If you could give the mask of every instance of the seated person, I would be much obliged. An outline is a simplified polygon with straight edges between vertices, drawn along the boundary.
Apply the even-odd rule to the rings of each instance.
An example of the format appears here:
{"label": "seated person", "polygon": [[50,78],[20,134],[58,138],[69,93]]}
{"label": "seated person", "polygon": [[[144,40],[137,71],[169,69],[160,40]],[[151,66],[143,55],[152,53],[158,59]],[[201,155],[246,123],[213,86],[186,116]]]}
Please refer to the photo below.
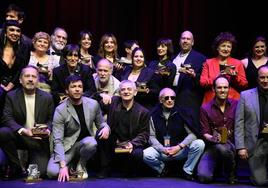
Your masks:
{"label": "seated person", "polygon": [[81,77],[83,82],[84,94],[84,96],[89,97],[94,93],[96,92],[94,81],[92,74],[92,70],[86,65],[78,63],[79,59],[79,45],[69,44],[64,48],[63,52],[63,56],[65,59],[66,63],[54,69],[53,70],[53,77],[52,81],[51,90],[54,100],[56,106],[61,100],[60,97],[64,95],[65,93],[65,79],[70,75],[77,75]]}
{"label": "seated person", "polygon": [[223,166],[228,183],[232,184],[236,183],[235,172],[235,152],[236,154],[233,135],[234,131],[235,112],[237,104],[236,100],[228,98],[228,95],[230,87],[228,79],[224,76],[219,76],[213,81],[215,95],[214,99],[210,101],[207,105],[202,105],[200,112],[200,121],[202,133],[207,147],[199,163],[198,168],[198,176],[200,181],[206,183],[211,182],[213,179],[214,172],[217,166],[223,164]]}
{"label": "seated person", "polygon": [[[98,102],[92,99],[82,96],[83,92],[83,82],[81,77],[75,75],[71,75],[66,78],[66,93],[68,94],[69,98],[60,104],[56,109],[54,114],[53,123],[52,142],[53,140],[53,152],[48,164],[47,171],[49,177],[58,177],[59,182],[69,181],[70,174],[69,171],[72,167],[72,165],[76,165],[76,172],[82,174],[77,177],[85,180],[89,177],[86,168],[86,162],[97,152],[97,144],[103,140],[107,139],[109,137],[110,129],[104,120]],[[94,128],[94,124],[99,130],[96,136],[97,140],[95,139]]]}
{"label": "seated person", "polygon": [[164,161],[178,160],[187,159],[183,166],[183,172],[182,176],[189,180],[194,180],[193,175],[194,169],[200,157],[203,152],[205,145],[201,139],[197,139],[196,134],[195,125],[193,125],[193,119],[190,111],[181,107],[175,106],[175,102],[176,94],[171,88],[165,88],[160,91],[159,98],[160,103],[151,111],[151,116],[152,116],[150,128],[150,140],[151,146],[143,151],[143,161],[147,164],[153,169],[161,176],[164,171],[165,165]]}
{"label": "seated person", "polygon": [[[47,163],[49,159],[49,141],[48,137],[51,131],[51,123],[54,109],[52,96],[46,92],[37,89],[39,73],[36,67],[28,66],[22,69],[20,77],[20,82],[22,87],[12,91],[7,94],[2,121],[2,128],[0,128],[0,148],[3,150],[7,157],[7,162],[9,167],[4,175],[4,179],[11,179],[18,178],[22,175],[22,171],[17,151],[18,149],[27,150],[30,164],[35,163],[38,165],[41,177],[45,177],[46,173]],[[43,124],[47,125],[48,129],[46,129],[44,137],[40,137],[33,134],[33,130],[37,124]]]}
{"label": "seated person", "polygon": [[[115,147],[119,146],[119,145],[128,150],[125,157],[125,164],[122,165],[127,175],[132,175],[136,173],[140,164],[142,163],[143,154],[143,150],[146,146],[148,142],[149,132],[149,112],[142,106],[134,101],[134,97],[137,93],[136,85],[133,81],[125,80],[120,83],[119,88],[119,96],[114,96],[110,105],[106,106],[108,111],[107,122],[111,129],[111,134],[112,150],[114,151]],[[109,165],[113,155],[109,154],[109,156],[107,159]],[[101,174],[100,173],[101,177],[107,177],[107,171]]]}

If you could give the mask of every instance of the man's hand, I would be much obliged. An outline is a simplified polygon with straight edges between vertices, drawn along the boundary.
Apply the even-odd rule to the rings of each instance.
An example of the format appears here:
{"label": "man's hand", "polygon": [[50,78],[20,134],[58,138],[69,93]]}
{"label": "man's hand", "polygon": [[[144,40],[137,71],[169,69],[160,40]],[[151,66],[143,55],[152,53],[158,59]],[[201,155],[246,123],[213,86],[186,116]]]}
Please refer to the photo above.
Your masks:
{"label": "man's hand", "polygon": [[60,169],[58,177],[58,181],[61,182],[69,181],[69,176],[68,167],[66,166],[62,168],[60,168]]}
{"label": "man's hand", "polygon": [[21,134],[26,136],[31,137],[33,136],[32,130],[30,129],[22,128],[22,130]]}
{"label": "man's hand", "polygon": [[167,148],[168,155],[171,156],[172,156],[178,153],[182,148],[178,145],[177,145],[175,146],[174,146]]}
{"label": "man's hand", "polygon": [[248,158],[248,154],[247,149],[240,149],[238,152],[239,157],[244,160],[247,160]]}
{"label": "man's hand", "polygon": [[108,105],[109,103],[110,105],[112,100],[112,96],[110,96],[110,95],[105,93],[101,93],[100,95],[102,98],[103,104]]}
{"label": "man's hand", "polygon": [[133,146],[131,142],[128,142],[125,146],[125,148],[130,150],[129,153],[132,153],[133,149]]}
{"label": "man's hand", "polygon": [[195,73],[194,69],[190,68],[191,69],[186,69],[186,74],[187,74],[191,77],[195,78],[196,77],[196,73]]}
{"label": "man's hand", "polygon": [[103,127],[99,132],[98,137],[99,135],[99,139],[108,139],[110,133],[110,129],[107,127]]}

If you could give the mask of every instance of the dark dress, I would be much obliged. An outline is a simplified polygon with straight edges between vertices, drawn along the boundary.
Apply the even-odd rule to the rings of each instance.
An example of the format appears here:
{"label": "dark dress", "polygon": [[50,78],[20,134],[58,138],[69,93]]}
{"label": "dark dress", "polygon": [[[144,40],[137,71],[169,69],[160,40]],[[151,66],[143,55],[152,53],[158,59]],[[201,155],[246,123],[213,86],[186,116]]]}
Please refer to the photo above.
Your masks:
{"label": "dark dress", "polygon": [[[248,65],[246,69],[245,68],[246,78],[248,82],[248,89],[254,88],[257,87],[258,83],[257,84],[258,73],[258,69],[254,64],[251,58],[248,58]],[[268,61],[267,61],[265,65],[268,65]]]}

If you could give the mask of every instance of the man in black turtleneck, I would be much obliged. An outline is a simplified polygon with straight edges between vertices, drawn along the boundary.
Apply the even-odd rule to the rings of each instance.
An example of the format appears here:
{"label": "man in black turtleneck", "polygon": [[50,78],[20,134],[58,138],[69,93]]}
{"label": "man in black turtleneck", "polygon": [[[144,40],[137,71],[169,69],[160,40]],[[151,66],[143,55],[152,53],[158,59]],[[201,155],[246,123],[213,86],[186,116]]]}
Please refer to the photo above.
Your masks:
{"label": "man in black turtleneck", "polygon": [[237,108],[236,112],[235,129],[235,142],[236,148],[238,152],[239,157],[244,160],[248,160],[251,173],[252,177],[251,178],[252,182],[256,185],[267,185],[267,165],[268,149],[267,151],[268,143],[268,82],[268,65],[264,65],[258,68],[258,87],[242,92]]}

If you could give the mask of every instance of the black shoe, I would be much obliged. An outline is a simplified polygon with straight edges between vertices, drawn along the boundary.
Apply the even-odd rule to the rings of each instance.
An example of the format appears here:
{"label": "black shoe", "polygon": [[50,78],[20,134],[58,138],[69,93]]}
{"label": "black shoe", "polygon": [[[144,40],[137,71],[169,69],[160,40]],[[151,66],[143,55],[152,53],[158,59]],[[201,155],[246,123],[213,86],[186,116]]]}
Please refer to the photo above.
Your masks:
{"label": "black shoe", "polygon": [[195,179],[193,175],[191,174],[189,174],[183,171],[182,175],[181,176],[182,178],[190,181],[194,181]]}
{"label": "black shoe", "polygon": [[102,169],[101,169],[99,173],[97,173],[96,177],[99,179],[104,179],[108,177],[109,177],[110,174],[108,168],[104,168]]}
{"label": "black shoe", "polygon": [[168,172],[167,168],[164,168],[161,173],[156,175],[156,177],[161,178],[162,177],[166,177],[167,176],[169,172]]}
{"label": "black shoe", "polygon": [[7,165],[4,170],[4,173],[2,179],[5,181],[18,179],[23,177],[23,173],[21,168],[17,167],[17,168],[12,167],[14,168],[10,167],[12,166]]}
{"label": "black shoe", "polygon": [[228,180],[228,184],[233,185],[238,183],[238,181],[236,177],[229,177]]}

